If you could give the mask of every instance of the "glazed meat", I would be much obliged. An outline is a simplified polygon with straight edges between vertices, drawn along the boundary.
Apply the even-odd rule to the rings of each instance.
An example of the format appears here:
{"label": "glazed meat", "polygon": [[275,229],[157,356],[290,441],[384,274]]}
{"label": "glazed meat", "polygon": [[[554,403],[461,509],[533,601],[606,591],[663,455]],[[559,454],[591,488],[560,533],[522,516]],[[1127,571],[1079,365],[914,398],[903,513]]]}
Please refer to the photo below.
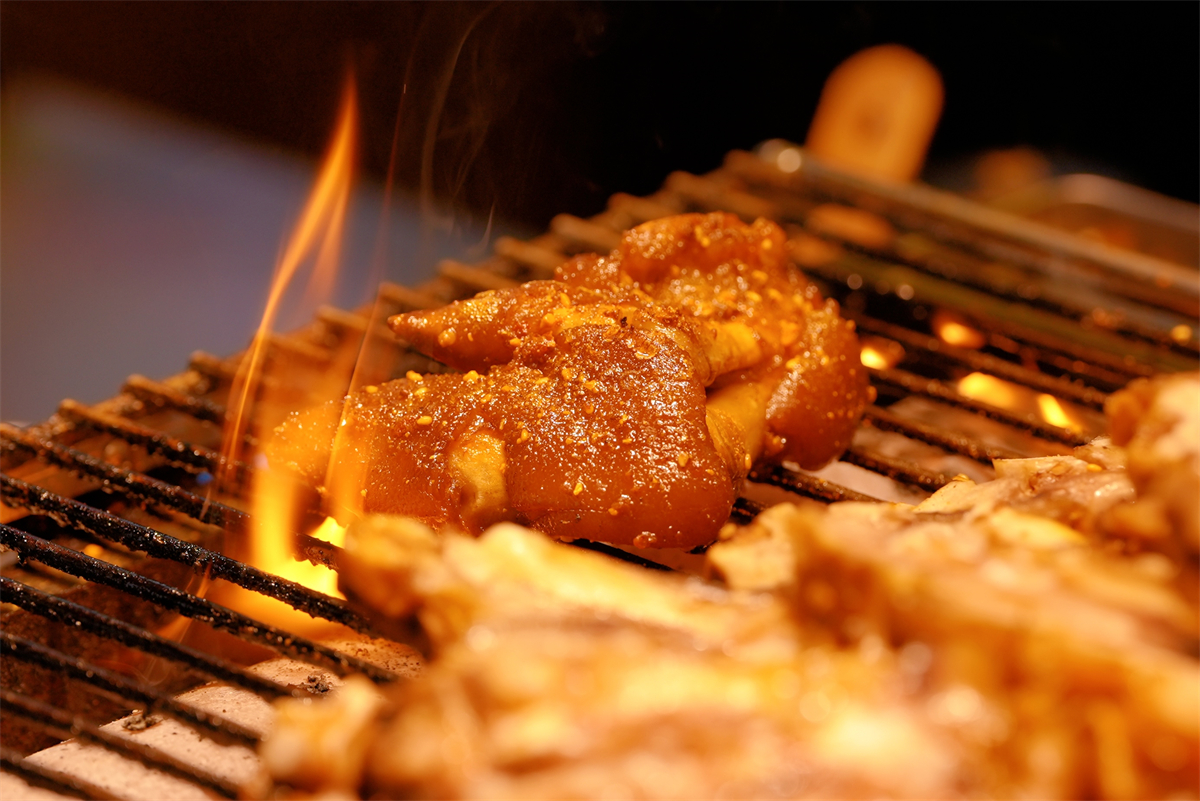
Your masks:
{"label": "glazed meat", "polygon": [[784,234],[766,220],[747,225],[727,214],[670,217],[629,231],[609,256],[580,256],[559,267],[555,279],[487,293],[437,310],[396,316],[389,322],[400,338],[462,373],[409,377],[353,395],[346,402],[299,414],[280,428],[269,452],[272,465],[285,464],[315,485],[324,485],[327,472],[358,485],[362,511],[405,514],[438,526],[449,524],[476,534],[498,520],[514,520],[561,539],[584,538],[639,547],[691,547],[712,541],[728,515],[742,480],[757,459],[790,460],[812,469],[837,456],[847,444],[870,393],[853,329],[786,260]]}
{"label": "glazed meat", "polygon": [[[382,516],[361,519],[348,530],[341,579],[348,596],[390,618],[417,617],[435,653],[421,679],[375,691],[364,681],[317,705],[288,699],[279,729],[263,746],[264,763],[274,779],[320,797],[525,798],[1194,798],[1200,790],[1200,625],[1194,553],[1126,532],[1115,522],[1143,503],[1161,504],[1160,483],[1183,471],[1194,482],[1200,379],[1188,376],[1158,379],[1112,396],[1113,433],[1129,450],[1101,440],[1067,455],[998,461],[995,481],[955,480],[919,505],[872,503],[779,505],[742,529],[728,529],[707,557],[725,586],[622,564],[503,523],[474,539],[451,533],[440,537],[416,520]],[[368,743],[331,767],[305,744],[330,727],[336,742]],[[1165,542],[1188,535],[1172,527],[1167,513]]]}

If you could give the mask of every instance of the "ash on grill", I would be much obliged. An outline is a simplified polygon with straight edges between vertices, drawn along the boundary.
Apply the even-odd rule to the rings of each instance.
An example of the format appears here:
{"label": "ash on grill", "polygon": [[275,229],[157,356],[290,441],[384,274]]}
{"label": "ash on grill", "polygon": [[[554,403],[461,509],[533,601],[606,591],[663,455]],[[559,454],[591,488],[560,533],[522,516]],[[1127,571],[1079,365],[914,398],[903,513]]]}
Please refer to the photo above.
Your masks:
{"label": "ash on grill", "polygon": [[[443,262],[438,277],[417,289],[384,284],[374,306],[353,312],[324,308],[304,330],[273,338],[242,461],[226,464],[219,453],[226,410],[240,360],[196,353],[185,372],[161,382],[133,375],[117,397],[92,407],[65,400],[49,422],[23,429],[1,424],[0,532],[3,597],[3,770],[66,795],[105,798],[123,778],[100,772],[74,779],[37,751],[70,736],[210,792],[236,797],[239,771],[206,757],[175,754],[138,738],[166,725],[185,732],[201,747],[254,746],[263,730],[263,709],[232,720],[210,696],[233,687],[251,701],[324,693],[339,676],[356,671],[382,683],[411,674],[419,656],[379,639],[366,651],[358,645],[376,636],[411,641],[414,632],[380,631],[345,603],[237,561],[249,524],[246,501],[258,431],[305,402],[305,389],[333,364],[360,356],[364,383],[444,368],[392,341],[380,322],[387,313],[438,306],[481,291],[546,277],[570,254],[614,248],[620,231],[650,219],[688,211],[728,210],[748,220],[766,216],[786,226],[793,257],[859,326],[877,398],[842,461],[816,474],[785,468],[758,469],[733,512],[734,522],[746,522],[767,504],[798,495],[829,502],[844,500],[920,500],[961,472],[985,481],[994,458],[1066,452],[1100,434],[1106,394],[1138,376],[1197,368],[1198,274],[1145,256],[1111,250],[920,187],[884,187],[826,170],[788,143],[768,142],[755,153],[734,152],[710,175],[675,174],[652,197],[613,196],[606,211],[588,220],[560,214],[547,233],[528,242],[500,238],[493,259],[475,266]],[[205,600],[207,585],[224,582],[274,598],[339,628],[340,649],[264,623]],[[337,568],[339,548],[297,531],[295,557]],[[598,543],[578,543],[656,569],[678,568]],[[223,471],[234,479],[215,496],[210,482]],[[273,671],[245,667],[273,657],[286,657]],[[121,727],[100,725],[132,711]],[[950,336],[949,323],[971,336]]]}

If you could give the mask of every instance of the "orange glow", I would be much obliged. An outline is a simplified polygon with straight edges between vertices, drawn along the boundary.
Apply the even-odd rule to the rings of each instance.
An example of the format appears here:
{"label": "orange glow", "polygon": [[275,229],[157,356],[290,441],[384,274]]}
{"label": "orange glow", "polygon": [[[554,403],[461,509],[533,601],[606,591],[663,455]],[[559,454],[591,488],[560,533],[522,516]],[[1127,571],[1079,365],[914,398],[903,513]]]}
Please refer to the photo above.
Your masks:
{"label": "orange glow", "polygon": [[340,525],[335,518],[331,517],[326,518],[320,526],[312,532],[310,536],[339,547],[343,547],[346,533],[346,528]]}
{"label": "orange glow", "polygon": [[344,597],[337,591],[337,577],[335,572],[323,566],[297,560],[294,555],[292,535],[297,529],[296,485],[291,478],[269,470],[264,470],[256,474],[253,496],[252,512],[254,523],[254,532],[247,561],[259,568],[336,597]]}
{"label": "orange glow", "polygon": [[976,371],[961,379],[956,386],[960,395],[1020,414],[1034,414],[1050,425],[1078,432],[1085,430],[1077,408],[1050,395]]}
{"label": "orange glow", "polygon": [[1082,428],[1069,414],[1057,398],[1048,394],[1039,394],[1037,398],[1038,407],[1042,417],[1048,424],[1079,432]]}
{"label": "orange glow", "polygon": [[[255,476],[252,499],[253,528],[245,561],[265,571],[334,597],[344,598],[337,588],[337,573],[329,568],[295,558],[293,546],[293,534],[298,528],[297,486],[290,477],[268,470],[261,470]],[[236,586],[222,587],[215,600],[262,621],[312,636],[322,631],[340,628],[338,624],[315,619],[283,602]],[[324,524],[317,531],[329,531]]]}
{"label": "orange glow", "polygon": [[904,358],[904,349],[899,343],[878,337],[868,336],[861,338],[862,345],[860,360],[863,365],[875,369],[888,369],[893,367]]}
{"label": "orange glow", "polygon": [[887,249],[896,238],[896,232],[892,225],[885,219],[865,210],[836,204],[823,204],[810,211],[805,225],[814,232],[827,235],[873,249]]}
{"label": "orange glow", "polygon": [[834,243],[826,241],[804,231],[796,231],[790,236],[788,243],[790,254],[795,261],[802,266],[817,268],[833,262],[844,254],[842,247]]}
{"label": "orange glow", "polygon": [[348,80],[336,131],[312,192],[278,263],[262,319],[253,339],[247,357],[243,359],[231,392],[232,414],[225,431],[223,454],[228,460],[235,457],[246,432],[248,407],[261,376],[266,344],[271,334],[281,300],[303,263],[316,251],[316,264],[310,284],[310,293],[330,286],[337,268],[337,259],[351,187],[357,127],[357,102],[353,82]]}
{"label": "orange glow", "polygon": [[[222,452],[228,464],[238,457],[251,417],[250,410],[263,377],[267,346],[284,297],[303,266],[313,264],[305,298],[310,302],[327,297],[335,278],[351,190],[357,130],[357,104],[353,81],[347,81],[335,132],[312,189],[277,264],[262,319],[231,388],[229,411]],[[252,530],[241,559],[260,569],[339,599],[336,571],[295,557],[294,536],[301,528],[299,487],[291,477],[265,468],[255,472],[251,492]],[[222,586],[217,590],[218,601],[265,622],[312,635],[341,627],[326,621],[318,621],[284,603],[237,587]],[[309,384],[303,405],[312,405],[344,393],[357,353],[340,354]],[[340,545],[342,529],[331,519],[317,529],[313,536]],[[271,425],[268,416],[287,411],[280,403],[261,404],[255,418],[259,425]]]}
{"label": "orange glow", "polygon": [[953,346],[974,349],[982,348],[986,343],[986,338],[983,333],[968,325],[965,321],[954,314],[943,310],[939,310],[934,313],[931,323],[932,328],[936,336],[944,342]]}
{"label": "orange glow", "polygon": [[963,396],[1009,410],[1020,411],[1022,407],[1022,391],[1030,392],[1024,388],[1009,382],[984,373],[974,372],[958,381],[957,390]]}
{"label": "orange glow", "polygon": [[861,363],[868,367],[878,369],[885,369],[891,366],[883,354],[869,345],[863,347],[860,356]]}

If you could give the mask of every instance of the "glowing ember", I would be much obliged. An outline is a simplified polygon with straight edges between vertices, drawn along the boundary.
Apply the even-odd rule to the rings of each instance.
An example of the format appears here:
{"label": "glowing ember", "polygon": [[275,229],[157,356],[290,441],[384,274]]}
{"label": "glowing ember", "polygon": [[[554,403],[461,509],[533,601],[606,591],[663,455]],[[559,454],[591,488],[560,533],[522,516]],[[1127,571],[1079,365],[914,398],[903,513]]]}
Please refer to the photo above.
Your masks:
{"label": "glowing ember", "polygon": [[888,369],[893,367],[904,358],[904,349],[899,343],[878,337],[861,337],[862,347],[860,355],[860,360],[864,366],[875,369]]}
{"label": "glowing ember", "polygon": [[870,346],[863,346],[860,356],[861,363],[868,367],[876,369],[885,369],[891,366],[888,362],[883,353],[882,353]]}
{"label": "glowing ember", "polygon": [[1076,421],[1072,419],[1057,398],[1048,394],[1038,394],[1037,399],[1038,407],[1042,417],[1049,424],[1079,432],[1082,428]]}
{"label": "glowing ember", "polygon": [[1081,422],[1082,418],[1077,408],[1049,394],[1039,393],[1032,389],[985,374],[976,372],[962,378],[956,386],[961,395],[1021,414],[1035,414],[1048,424],[1078,432],[1083,431],[1085,427]]}
{"label": "glowing ember", "polygon": [[974,372],[959,380],[956,390],[963,396],[1002,408],[1014,411],[1025,411],[1029,406],[1027,394],[1032,395],[1032,391],[1014,384],[984,373]]}
{"label": "glowing ember", "polygon": [[962,348],[977,349],[983,347],[986,343],[986,338],[983,333],[968,325],[965,320],[954,314],[945,310],[939,310],[934,313],[931,324],[934,334],[945,343]]}

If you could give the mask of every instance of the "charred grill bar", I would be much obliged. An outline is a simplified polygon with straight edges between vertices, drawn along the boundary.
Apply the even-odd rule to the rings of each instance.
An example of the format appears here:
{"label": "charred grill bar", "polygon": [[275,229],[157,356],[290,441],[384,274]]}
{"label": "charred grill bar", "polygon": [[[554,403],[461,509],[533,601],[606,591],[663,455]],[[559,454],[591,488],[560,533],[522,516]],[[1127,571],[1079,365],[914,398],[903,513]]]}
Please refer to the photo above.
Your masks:
{"label": "charred grill bar", "polygon": [[197,596],[89,556],[41,539],[9,526],[0,525],[0,542],[13,550],[25,561],[35,561],[71,575],[109,586],[192,619],[198,620],[270,648],[281,654],[327,668],[337,673],[360,672],[380,681],[396,680],[396,676],[368,662],[346,655],[297,635],[253,620],[241,614],[217,605]]}
{"label": "charred grill bar", "polygon": [[370,630],[369,624],[341,601],[202,547],[181,541],[154,530],[76,501],[46,491],[9,476],[0,476],[0,495],[4,501],[57,519],[65,525],[155,557],[167,559],[191,566],[198,573],[227,580],[246,589],[263,594],[284,602],[315,617],[320,617],[359,630]]}
{"label": "charred grill bar", "polygon": [[[884,188],[826,171],[808,161],[788,174],[770,157],[782,144],[769,142],[758,154],[732,153],[723,168],[707,176],[676,174],[649,199],[617,194],[606,211],[589,220],[560,214],[547,233],[528,242],[499,239],[492,259],[478,266],[443,262],[437,278],[416,289],[384,284],[374,307],[351,312],[325,308],[307,329],[271,340],[243,453],[253,455],[269,411],[304,404],[304,380],[350,354],[366,353],[364,369],[373,381],[442,367],[390,340],[380,315],[440,305],[485,290],[546,277],[570,254],[614,248],[620,231],[653,218],[688,211],[728,210],[747,218],[767,215],[787,226],[791,236],[821,242],[835,255],[804,268],[827,295],[838,299],[861,333],[888,343],[898,355],[893,365],[870,370],[879,399],[865,411],[863,428],[990,469],[991,460],[1071,448],[1095,436],[1095,420],[1081,419],[1072,428],[961,394],[954,381],[978,372],[1068,404],[1098,419],[1108,393],[1138,376],[1197,367],[1196,319],[1200,306],[1195,274],[1145,257],[1117,253],[918,188]],[[4,622],[3,701],[6,727],[19,720],[30,750],[70,735],[85,739],[233,798],[237,788],[213,774],[98,727],[132,705],[180,719],[216,741],[254,744],[256,732],[184,704],[138,677],[115,672],[92,658],[62,651],[63,635],[38,634],[41,620],[120,647],[164,657],[192,676],[219,680],[267,699],[305,691],[254,675],[229,658],[179,644],[144,621],[153,615],[176,615],[339,675],[358,671],[379,682],[396,680],[394,672],[214,603],[178,586],[192,577],[225,580],[360,632],[373,633],[371,625],[343,602],[245,564],[221,552],[246,536],[252,520],[243,507],[255,469],[252,457],[226,464],[219,449],[239,360],[196,353],[185,373],[161,382],[133,375],[118,397],[93,407],[65,400],[54,419],[26,429],[0,424]],[[864,437],[841,460],[920,494],[933,492],[953,477]],[[889,245],[870,245],[814,224],[813,211],[828,203],[850,204],[883,216],[898,234]],[[825,502],[875,500],[870,494],[809,473],[778,467],[753,471],[753,483]],[[105,789],[62,776],[6,748],[3,768],[74,797],[109,797]],[[930,317],[937,309],[956,313],[983,338],[980,347],[959,347],[939,338]],[[85,714],[77,702],[39,692],[45,676],[71,680],[72,692],[116,699],[99,713]],[[983,426],[971,431],[914,416],[903,407],[920,396]],[[339,548],[297,531],[295,557],[337,568]],[[122,614],[89,607],[87,588],[116,592]],[[732,522],[747,522],[765,502],[748,492],[734,506]],[[592,542],[586,546],[658,570],[654,560]],[[158,560],[175,568],[168,581],[145,574]],[[214,494],[213,477],[230,466],[235,480]],[[984,432],[989,426],[1006,433],[1002,442]]]}

